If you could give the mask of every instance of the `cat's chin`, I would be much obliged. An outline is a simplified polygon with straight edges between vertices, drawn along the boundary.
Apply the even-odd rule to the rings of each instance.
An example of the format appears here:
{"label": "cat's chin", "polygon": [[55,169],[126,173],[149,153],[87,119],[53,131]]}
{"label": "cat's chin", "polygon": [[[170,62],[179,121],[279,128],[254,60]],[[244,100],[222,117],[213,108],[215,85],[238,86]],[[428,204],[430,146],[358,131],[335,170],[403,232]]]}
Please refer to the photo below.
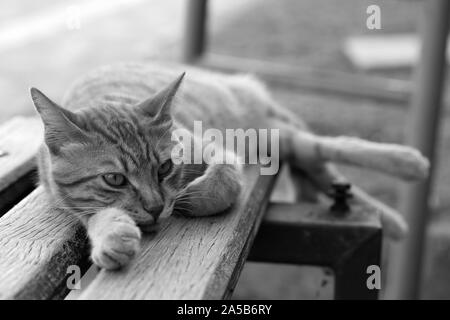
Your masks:
{"label": "cat's chin", "polygon": [[156,223],[152,221],[144,222],[138,222],[137,224],[141,231],[145,233],[152,233],[157,232],[162,229],[164,225],[166,225],[169,221],[169,219],[167,218],[159,218],[157,222]]}
{"label": "cat's chin", "polygon": [[147,233],[151,233],[159,231],[160,229],[161,224],[159,222],[155,223],[151,222],[153,223],[144,223],[138,224],[139,229],[140,228],[142,232]]}

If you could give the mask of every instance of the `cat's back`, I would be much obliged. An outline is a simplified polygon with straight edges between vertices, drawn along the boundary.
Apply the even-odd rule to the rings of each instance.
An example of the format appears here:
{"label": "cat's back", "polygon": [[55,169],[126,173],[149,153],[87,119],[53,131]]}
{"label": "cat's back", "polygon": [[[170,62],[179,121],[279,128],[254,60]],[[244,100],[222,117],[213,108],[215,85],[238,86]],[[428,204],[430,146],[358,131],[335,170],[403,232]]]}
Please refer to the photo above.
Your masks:
{"label": "cat's back", "polygon": [[241,75],[230,76],[198,69],[193,67],[178,64],[156,63],[149,64],[131,63],[124,63],[99,68],[95,70],[78,80],[67,93],[64,100],[64,106],[73,110],[86,107],[94,107],[100,103],[120,101],[132,105],[150,97],[170,83],[183,72],[187,72],[173,109],[176,120],[189,126],[194,120],[201,120],[205,127],[226,128],[243,128],[264,126],[264,122],[273,107],[272,102],[265,88],[255,79],[249,76]]}

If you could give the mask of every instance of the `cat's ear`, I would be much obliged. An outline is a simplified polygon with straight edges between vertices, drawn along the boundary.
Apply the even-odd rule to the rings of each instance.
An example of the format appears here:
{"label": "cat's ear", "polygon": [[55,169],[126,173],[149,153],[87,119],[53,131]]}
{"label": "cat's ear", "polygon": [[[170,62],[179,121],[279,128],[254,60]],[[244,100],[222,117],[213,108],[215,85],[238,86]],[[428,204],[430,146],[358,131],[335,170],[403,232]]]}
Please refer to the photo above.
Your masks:
{"label": "cat's ear", "polygon": [[62,145],[73,142],[83,142],[88,138],[77,123],[79,120],[75,114],[59,106],[51,100],[36,88],[31,88],[30,92],[35,108],[41,117],[44,124],[45,132],[45,141],[51,152],[57,155]]}
{"label": "cat's ear", "polygon": [[170,123],[172,119],[171,114],[171,106],[173,102],[175,96],[180,86],[185,75],[185,72],[184,72],[179,76],[171,83],[166,87],[158,92],[152,97],[139,104],[137,108],[142,111],[147,115],[153,117],[152,123],[159,124]]}

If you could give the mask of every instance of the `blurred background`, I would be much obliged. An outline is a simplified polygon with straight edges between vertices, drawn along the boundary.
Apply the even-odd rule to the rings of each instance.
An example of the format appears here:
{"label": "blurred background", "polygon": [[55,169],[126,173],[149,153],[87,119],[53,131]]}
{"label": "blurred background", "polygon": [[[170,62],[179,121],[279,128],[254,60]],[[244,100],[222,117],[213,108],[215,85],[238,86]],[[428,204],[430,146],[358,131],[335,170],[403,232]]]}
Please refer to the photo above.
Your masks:
{"label": "blurred background", "polygon": [[[186,13],[188,2],[181,0],[93,0],[89,1],[57,0],[3,0],[0,4],[0,123],[19,115],[33,115],[34,111],[29,97],[28,88],[35,85],[56,101],[61,101],[65,91],[74,79],[97,66],[122,61],[181,60]],[[277,64],[286,64],[306,69],[323,70],[339,75],[381,77],[397,80],[392,82],[395,90],[402,92],[403,86],[411,81],[419,52],[418,39],[419,20],[422,1],[381,0],[213,0],[209,2],[207,52],[267,61]],[[369,97],[357,93],[335,94],[329,90],[315,90],[270,83],[269,87],[278,101],[303,117],[317,133],[331,135],[353,135],[375,141],[402,143],[405,138],[408,104],[407,98]],[[438,136],[435,175],[430,204],[430,221],[428,225],[421,281],[420,298],[450,299],[450,167],[446,166],[450,157],[450,129],[448,117],[448,104],[444,102]],[[329,273],[319,268],[247,263],[234,294],[234,298],[263,299],[332,298],[333,280]],[[383,202],[396,207],[399,201],[398,191],[400,183],[390,177],[371,172],[343,167],[342,171],[355,183]],[[367,8],[374,3],[380,7],[381,29],[369,29]],[[448,95],[447,84],[443,96]]]}

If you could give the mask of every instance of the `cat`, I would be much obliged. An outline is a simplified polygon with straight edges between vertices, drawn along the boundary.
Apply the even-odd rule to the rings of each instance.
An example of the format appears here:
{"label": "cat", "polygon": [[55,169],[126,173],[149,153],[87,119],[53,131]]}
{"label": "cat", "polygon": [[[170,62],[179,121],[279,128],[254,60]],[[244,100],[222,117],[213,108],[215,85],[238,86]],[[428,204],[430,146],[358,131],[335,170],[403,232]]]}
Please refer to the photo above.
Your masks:
{"label": "cat", "polygon": [[[108,269],[125,267],[138,252],[141,233],[154,231],[161,220],[176,212],[190,216],[206,216],[221,213],[233,206],[239,197],[242,187],[242,166],[233,150],[223,150],[228,161],[224,163],[217,158],[208,163],[174,164],[170,150],[184,143],[171,135],[175,129],[184,128],[192,131],[193,121],[202,121],[203,127],[223,130],[231,128],[279,129],[279,155],[274,155],[287,162],[294,169],[301,170],[321,187],[327,189],[338,175],[331,162],[343,163],[378,170],[406,180],[418,180],[426,178],[429,164],[419,151],[409,147],[392,144],[375,143],[352,137],[324,137],[313,134],[298,116],[278,104],[259,80],[249,75],[227,75],[199,69],[190,66],[159,63],[147,64],[123,63],[97,69],[75,82],[59,106],[35,88],[31,88],[32,101],[44,124],[44,142],[38,156],[38,164],[41,183],[51,196],[56,206],[64,207],[77,217],[86,228],[91,245],[91,258],[97,266]],[[393,233],[405,231],[401,217],[388,216],[381,219]],[[194,145],[185,148],[199,148],[201,137],[193,136]],[[255,148],[250,146],[248,152],[255,152]]]}

